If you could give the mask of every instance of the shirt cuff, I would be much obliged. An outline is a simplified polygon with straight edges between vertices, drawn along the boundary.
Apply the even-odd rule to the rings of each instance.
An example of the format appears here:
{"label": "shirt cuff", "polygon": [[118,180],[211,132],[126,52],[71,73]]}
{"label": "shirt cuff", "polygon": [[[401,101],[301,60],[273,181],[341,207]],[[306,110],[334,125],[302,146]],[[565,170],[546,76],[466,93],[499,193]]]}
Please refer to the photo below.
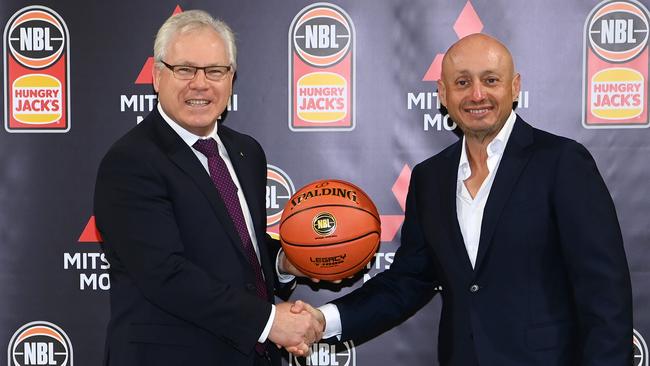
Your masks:
{"label": "shirt cuff", "polygon": [[333,304],[326,304],[318,308],[323,314],[325,318],[326,324],[323,334],[323,339],[330,338],[336,336],[338,340],[341,340],[342,328],[340,314],[337,306]]}
{"label": "shirt cuff", "polygon": [[278,281],[281,283],[289,283],[295,279],[296,277],[293,275],[284,273],[280,271],[280,262],[282,258],[280,258],[285,256],[284,252],[282,249],[277,252],[276,261],[275,265],[276,271],[278,277]]}
{"label": "shirt cuff", "polygon": [[267,339],[274,321],[276,310],[275,305],[271,304],[272,305],[272,309],[269,318],[265,327],[263,331],[258,340],[259,343],[264,343]]}

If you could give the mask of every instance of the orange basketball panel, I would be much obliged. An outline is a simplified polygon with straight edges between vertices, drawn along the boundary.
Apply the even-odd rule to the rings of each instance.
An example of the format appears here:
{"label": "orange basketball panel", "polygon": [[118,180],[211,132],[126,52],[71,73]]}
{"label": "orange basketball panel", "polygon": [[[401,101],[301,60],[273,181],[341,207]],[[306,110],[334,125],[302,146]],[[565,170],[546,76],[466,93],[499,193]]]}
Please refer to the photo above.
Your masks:
{"label": "orange basketball panel", "polygon": [[379,220],[379,214],[374,204],[368,196],[359,187],[347,182],[336,180],[321,180],[306,185],[293,195],[287,204],[283,212],[282,220],[300,210],[316,206],[329,205],[343,205],[360,208],[369,212]]}
{"label": "orange basketball panel", "polygon": [[354,207],[342,206],[323,206],[304,209],[284,219],[280,227],[280,235],[284,241],[292,244],[309,245],[320,245],[338,243],[358,238],[372,232],[380,233],[381,223],[371,214],[366,211]]}
{"label": "orange basketball panel", "polygon": [[380,237],[380,233],[372,233],[361,238],[338,244],[314,247],[304,246],[295,246],[282,242],[283,249],[289,260],[300,270],[307,275],[311,277],[327,280],[336,280],[345,278],[353,275],[363,269],[366,264],[371,260],[378,247]]}

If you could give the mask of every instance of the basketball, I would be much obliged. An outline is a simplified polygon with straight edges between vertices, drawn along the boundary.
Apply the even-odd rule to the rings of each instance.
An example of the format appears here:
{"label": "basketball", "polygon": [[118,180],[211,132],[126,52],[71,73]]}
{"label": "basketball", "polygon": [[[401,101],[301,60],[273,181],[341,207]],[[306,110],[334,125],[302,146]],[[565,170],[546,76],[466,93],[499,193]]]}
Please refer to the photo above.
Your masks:
{"label": "basketball", "polygon": [[381,226],[380,217],[374,203],[359,187],[345,181],[329,179],[312,182],[299,190],[291,197],[282,214],[279,230],[281,243],[286,255],[293,265],[309,277],[332,281],[346,278],[359,272],[373,257],[380,243]]}

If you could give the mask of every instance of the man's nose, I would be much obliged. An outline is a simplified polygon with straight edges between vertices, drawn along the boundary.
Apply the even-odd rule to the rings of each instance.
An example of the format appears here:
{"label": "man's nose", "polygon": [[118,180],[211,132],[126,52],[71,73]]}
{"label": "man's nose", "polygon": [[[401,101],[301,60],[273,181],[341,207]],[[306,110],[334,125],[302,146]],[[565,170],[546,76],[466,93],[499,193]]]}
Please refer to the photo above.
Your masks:
{"label": "man's nose", "polygon": [[199,69],[194,76],[195,77],[190,80],[190,87],[193,88],[206,88],[208,84],[208,82],[205,74],[205,70],[201,69]]}
{"label": "man's nose", "polygon": [[484,86],[480,83],[477,82],[473,84],[472,91],[472,99],[475,101],[480,101],[484,99],[485,97],[485,93]]}

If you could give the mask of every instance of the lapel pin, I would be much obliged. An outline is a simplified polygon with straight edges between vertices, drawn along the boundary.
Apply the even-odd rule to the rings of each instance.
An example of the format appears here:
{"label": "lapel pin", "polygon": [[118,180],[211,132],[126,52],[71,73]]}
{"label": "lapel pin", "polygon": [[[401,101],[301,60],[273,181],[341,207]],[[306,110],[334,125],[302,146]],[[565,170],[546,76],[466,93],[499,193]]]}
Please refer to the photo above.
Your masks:
{"label": "lapel pin", "polygon": [[240,152],[240,156],[243,157],[244,157],[244,153],[242,152]]}

